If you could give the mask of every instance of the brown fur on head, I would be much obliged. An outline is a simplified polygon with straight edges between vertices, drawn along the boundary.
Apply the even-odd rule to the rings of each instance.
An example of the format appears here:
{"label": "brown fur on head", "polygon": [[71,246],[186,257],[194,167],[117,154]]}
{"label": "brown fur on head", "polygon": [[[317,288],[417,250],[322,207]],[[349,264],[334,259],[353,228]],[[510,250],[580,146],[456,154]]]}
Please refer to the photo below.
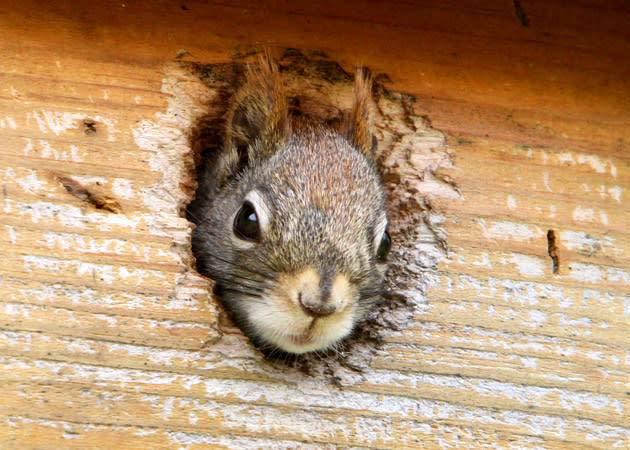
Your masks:
{"label": "brown fur on head", "polygon": [[333,346],[349,334],[379,297],[385,268],[384,256],[389,240],[385,231],[387,223],[383,189],[373,161],[371,93],[371,79],[367,71],[357,72],[355,104],[342,131],[325,128],[321,124],[301,122],[291,125],[288,110],[288,103],[277,68],[267,54],[257,67],[248,67],[245,82],[235,96],[228,114],[225,143],[200,186],[205,186],[212,195],[197,192],[199,223],[193,234],[193,246],[199,271],[213,278],[224,305],[230,310],[237,325],[264,350],[297,353],[321,350]]}
{"label": "brown fur on head", "polygon": [[372,79],[370,71],[368,69],[360,67],[355,71],[355,97],[353,107],[341,129],[342,133],[346,136],[348,140],[370,160],[374,159],[375,155],[374,126],[374,114],[372,96]]}
{"label": "brown fur on head", "polygon": [[273,153],[286,139],[290,132],[290,123],[288,117],[288,102],[278,69],[268,50],[260,58],[257,66],[248,65],[246,69],[246,78],[244,84],[237,92],[227,113],[224,146],[225,155],[223,159],[224,167],[220,174],[219,185],[223,185],[228,179],[245,166],[257,160],[263,159]]}

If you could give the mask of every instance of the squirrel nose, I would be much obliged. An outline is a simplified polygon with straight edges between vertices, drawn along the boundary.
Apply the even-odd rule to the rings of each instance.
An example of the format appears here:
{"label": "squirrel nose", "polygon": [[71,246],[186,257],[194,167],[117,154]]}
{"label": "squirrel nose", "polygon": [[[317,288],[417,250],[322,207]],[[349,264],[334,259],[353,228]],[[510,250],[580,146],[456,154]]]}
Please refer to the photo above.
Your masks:
{"label": "squirrel nose", "polygon": [[328,316],[334,313],[337,309],[336,305],[330,303],[326,303],[325,300],[321,301],[318,299],[305,295],[303,295],[301,291],[298,295],[298,300],[300,305],[306,314],[314,318],[319,318]]}

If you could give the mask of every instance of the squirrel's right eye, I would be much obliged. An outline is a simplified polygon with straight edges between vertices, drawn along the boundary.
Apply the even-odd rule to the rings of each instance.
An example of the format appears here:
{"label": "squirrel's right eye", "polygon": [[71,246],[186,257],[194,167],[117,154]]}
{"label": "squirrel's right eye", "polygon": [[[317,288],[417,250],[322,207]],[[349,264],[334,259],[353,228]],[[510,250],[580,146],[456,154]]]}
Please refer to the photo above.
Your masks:
{"label": "squirrel's right eye", "polygon": [[254,208],[250,202],[246,201],[244,203],[234,219],[233,230],[236,236],[241,239],[256,242],[260,241],[261,235],[258,217]]}
{"label": "squirrel's right eye", "polygon": [[391,239],[389,234],[386,230],[383,234],[381,241],[377,250],[377,255],[378,260],[384,262],[391,248]]}

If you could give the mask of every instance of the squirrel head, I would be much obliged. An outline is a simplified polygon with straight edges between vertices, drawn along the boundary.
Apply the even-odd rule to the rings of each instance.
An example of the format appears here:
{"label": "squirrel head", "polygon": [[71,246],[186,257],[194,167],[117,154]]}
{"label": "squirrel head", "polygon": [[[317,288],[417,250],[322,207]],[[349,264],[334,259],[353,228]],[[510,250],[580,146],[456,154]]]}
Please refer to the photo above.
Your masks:
{"label": "squirrel head", "polygon": [[200,217],[192,238],[199,271],[215,279],[217,292],[238,326],[265,352],[279,351],[296,354],[327,349],[344,339],[380,298],[390,241],[388,233],[384,191],[375,164],[375,149],[370,74],[365,70],[358,70],[355,79],[355,98],[353,108],[338,131],[289,117],[287,98],[276,66],[267,54],[258,67],[248,67],[245,82],[235,95],[226,118],[225,142],[200,184],[206,192],[197,195]]}

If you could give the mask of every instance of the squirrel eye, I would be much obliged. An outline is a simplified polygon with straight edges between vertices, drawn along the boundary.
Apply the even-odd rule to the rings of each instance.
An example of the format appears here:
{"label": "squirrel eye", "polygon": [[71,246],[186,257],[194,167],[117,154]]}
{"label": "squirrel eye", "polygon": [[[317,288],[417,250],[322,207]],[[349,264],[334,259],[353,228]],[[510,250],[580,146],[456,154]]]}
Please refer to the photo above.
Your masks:
{"label": "squirrel eye", "polygon": [[381,261],[385,261],[386,257],[390,250],[391,246],[391,239],[389,234],[386,230],[383,235],[376,254],[377,258]]}
{"label": "squirrel eye", "polygon": [[245,201],[234,220],[233,226],[233,230],[236,236],[241,239],[256,242],[260,241],[261,235],[258,217],[254,208],[250,202]]}

